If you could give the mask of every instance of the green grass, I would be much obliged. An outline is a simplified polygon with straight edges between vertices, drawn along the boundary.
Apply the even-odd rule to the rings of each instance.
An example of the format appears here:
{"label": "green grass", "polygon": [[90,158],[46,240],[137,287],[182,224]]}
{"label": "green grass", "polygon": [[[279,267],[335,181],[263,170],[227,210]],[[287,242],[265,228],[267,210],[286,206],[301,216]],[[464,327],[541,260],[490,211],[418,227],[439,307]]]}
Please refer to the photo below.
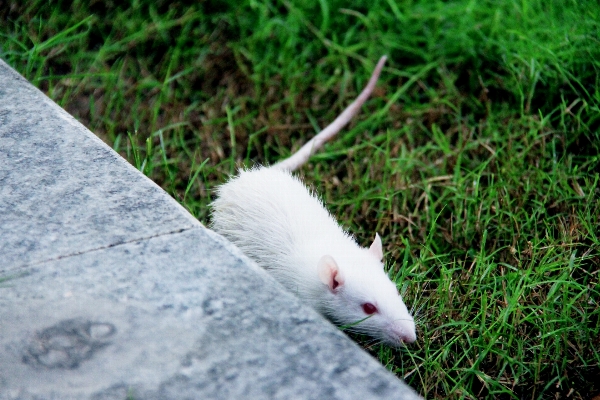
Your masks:
{"label": "green grass", "polygon": [[272,163],[285,156],[330,122],[361,89],[380,55],[390,56],[375,93],[355,122],[299,171],[307,183],[317,189],[338,219],[365,246],[378,231],[384,241],[390,276],[397,281],[418,318],[418,342],[401,350],[370,344],[367,338],[357,337],[384,365],[429,398],[589,398],[600,393],[600,235],[600,82],[600,6],[596,1],[392,1],[291,1],[150,2],[141,0],[125,6],[37,0],[0,7],[0,57],[4,59],[182,203],[205,224],[209,222],[208,207],[214,189],[240,166]]}

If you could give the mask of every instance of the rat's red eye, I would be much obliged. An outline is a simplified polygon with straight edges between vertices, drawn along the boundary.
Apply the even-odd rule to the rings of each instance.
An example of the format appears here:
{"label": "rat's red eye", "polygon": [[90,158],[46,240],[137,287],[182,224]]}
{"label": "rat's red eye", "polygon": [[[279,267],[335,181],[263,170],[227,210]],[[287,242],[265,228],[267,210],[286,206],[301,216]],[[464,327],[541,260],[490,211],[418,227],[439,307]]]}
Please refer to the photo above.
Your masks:
{"label": "rat's red eye", "polygon": [[364,312],[368,315],[370,315],[375,313],[378,311],[376,307],[371,303],[364,303],[362,306]]}

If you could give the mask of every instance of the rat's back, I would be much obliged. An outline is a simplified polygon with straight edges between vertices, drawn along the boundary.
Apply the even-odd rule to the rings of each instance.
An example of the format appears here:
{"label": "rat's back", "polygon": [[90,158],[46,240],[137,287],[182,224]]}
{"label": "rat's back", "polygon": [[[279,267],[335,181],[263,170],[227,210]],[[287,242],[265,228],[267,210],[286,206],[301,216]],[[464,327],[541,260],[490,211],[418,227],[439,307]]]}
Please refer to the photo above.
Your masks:
{"label": "rat's back", "polygon": [[335,238],[339,239],[347,237],[316,196],[309,191],[300,181],[289,172],[281,169],[261,167],[253,169],[240,171],[238,175],[218,188],[218,197],[212,204],[212,228],[235,244],[248,256],[256,261],[261,267],[269,269],[286,267],[291,268],[290,261],[296,258],[307,248],[314,248],[315,244]]}

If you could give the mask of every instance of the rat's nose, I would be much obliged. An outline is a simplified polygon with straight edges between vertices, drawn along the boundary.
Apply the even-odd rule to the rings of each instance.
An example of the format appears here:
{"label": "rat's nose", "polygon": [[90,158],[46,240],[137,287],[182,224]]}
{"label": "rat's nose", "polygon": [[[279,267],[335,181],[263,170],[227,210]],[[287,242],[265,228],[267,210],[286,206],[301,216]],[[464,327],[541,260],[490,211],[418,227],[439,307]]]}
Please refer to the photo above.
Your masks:
{"label": "rat's nose", "polygon": [[400,341],[404,343],[411,343],[415,342],[417,338],[416,335],[416,330],[415,325],[413,321],[403,321],[403,324],[393,328],[394,333],[398,339]]}
{"label": "rat's nose", "polygon": [[412,331],[403,332],[403,333],[404,334],[400,335],[400,339],[405,343],[412,343],[416,341],[416,333],[413,329]]}

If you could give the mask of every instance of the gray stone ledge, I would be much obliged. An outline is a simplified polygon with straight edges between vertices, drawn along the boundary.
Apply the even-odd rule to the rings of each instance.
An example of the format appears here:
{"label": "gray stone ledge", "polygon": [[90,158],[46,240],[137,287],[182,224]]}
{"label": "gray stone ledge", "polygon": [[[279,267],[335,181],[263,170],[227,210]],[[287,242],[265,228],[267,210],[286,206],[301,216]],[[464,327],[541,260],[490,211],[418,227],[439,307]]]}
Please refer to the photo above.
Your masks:
{"label": "gray stone ledge", "polygon": [[78,122],[0,60],[0,253],[2,257],[0,271],[8,271],[22,266],[119,244],[200,226],[199,222],[160,188],[138,171]]}
{"label": "gray stone ledge", "polygon": [[0,399],[144,399],[263,399],[412,399],[418,396],[332,325],[307,308],[223,238],[204,227],[160,189],[0,60]]}

